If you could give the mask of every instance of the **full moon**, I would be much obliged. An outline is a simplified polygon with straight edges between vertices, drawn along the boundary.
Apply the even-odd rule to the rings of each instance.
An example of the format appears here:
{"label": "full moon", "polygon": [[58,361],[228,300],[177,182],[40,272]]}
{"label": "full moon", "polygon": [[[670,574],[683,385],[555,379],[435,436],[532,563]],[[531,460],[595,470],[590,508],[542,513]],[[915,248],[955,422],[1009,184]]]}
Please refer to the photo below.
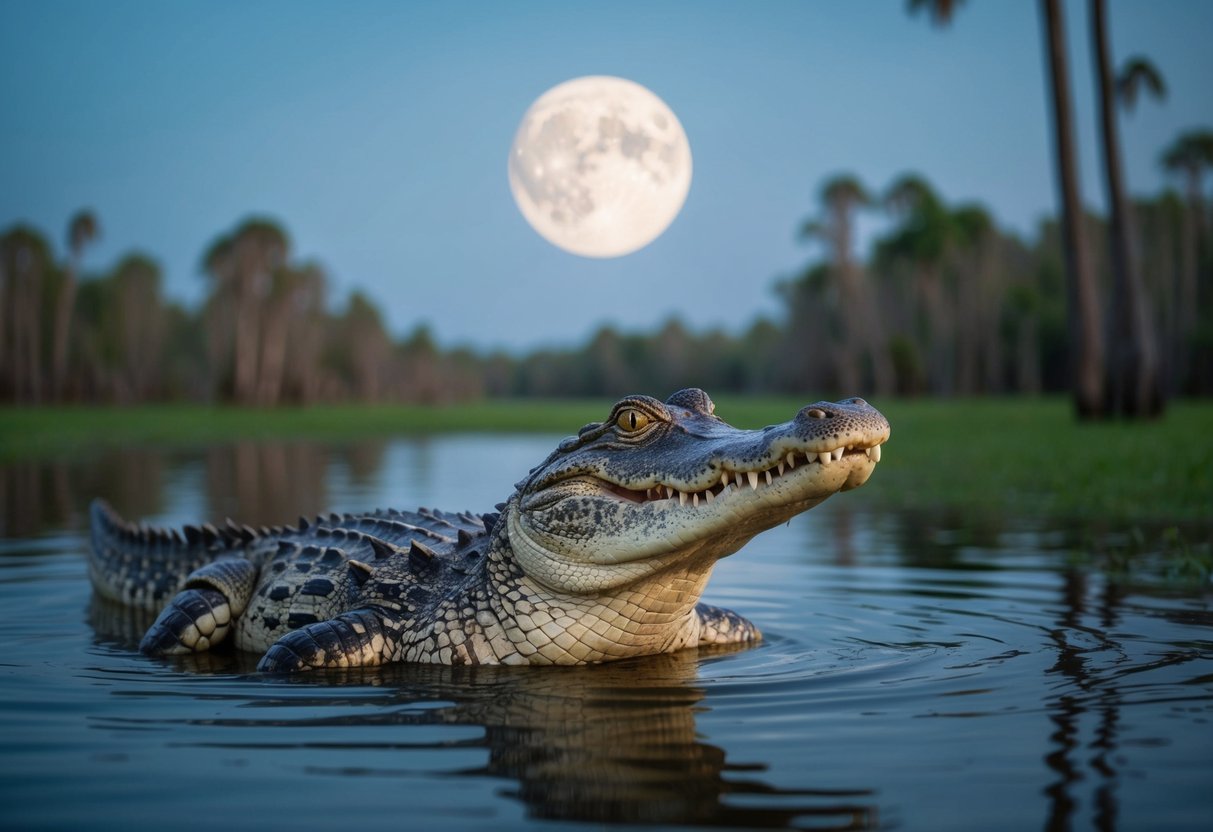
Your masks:
{"label": "full moon", "polygon": [[629,254],[652,242],[668,228],[683,206],[691,183],[692,161],[688,140],[678,118],[658,96],[636,82],[609,76],[586,76],[561,83],[541,95],[524,114],[511,147],[508,168],[511,191],[523,216],[540,235],[559,248],[584,257],[607,258]]}

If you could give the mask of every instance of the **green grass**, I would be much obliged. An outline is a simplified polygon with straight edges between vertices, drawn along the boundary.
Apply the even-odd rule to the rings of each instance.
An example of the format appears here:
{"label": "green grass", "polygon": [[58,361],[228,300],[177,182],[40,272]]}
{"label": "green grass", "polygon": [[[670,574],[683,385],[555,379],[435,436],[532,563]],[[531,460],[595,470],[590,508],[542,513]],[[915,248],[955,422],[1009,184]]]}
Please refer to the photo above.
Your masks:
{"label": "green grass", "polygon": [[[1018,400],[894,401],[879,403],[894,428],[880,468],[864,491],[880,504],[911,509],[958,507],[984,512],[1106,520],[1119,527],[1139,522],[1213,525],[1213,402],[1175,402],[1163,420],[1149,423],[1077,424],[1067,401],[1060,399]],[[581,425],[607,416],[610,401],[497,401],[449,407],[358,406],[268,410],[187,406],[149,406],[133,408],[0,408],[0,461],[75,454],[102,445],[195,445],[224,440],[304,438],[332,441],[387,435],[469,431],[574,433]],[[725,397],[718,400],[718,413],[737,426],[756,427],[789,419],[804,402],[787,399]]]}
{"label": "green grass", "polygon": [[1163,419],[1156,422],[1081,424],[1074,419],[1068,401],[1059,399],[1033,400],[892,402],[885,409],[894,430],[873,486],[884,503],[914,507],[953,505],[1012,515],[1043,515],[1107,520],[1118,526],[1146,521],[1154,523],[1185,522],[1213,527],[1213,402],[1174,402]]}
{"label": "green grass", "polygon": [[447,432],[535,432],[572,433],[586,422],[606,415],[602,402],[546,402],[494,401],[447,407],[403,406],[327,406],[269,409],[180,405],[154,405],[126,408],[0,408],[0,461],[21,457],[53,455],[105,444],[111,446],[135,444],[170,446],[194,445],[226,440],[304,438],[323,440],[346,440],[367,437]]}

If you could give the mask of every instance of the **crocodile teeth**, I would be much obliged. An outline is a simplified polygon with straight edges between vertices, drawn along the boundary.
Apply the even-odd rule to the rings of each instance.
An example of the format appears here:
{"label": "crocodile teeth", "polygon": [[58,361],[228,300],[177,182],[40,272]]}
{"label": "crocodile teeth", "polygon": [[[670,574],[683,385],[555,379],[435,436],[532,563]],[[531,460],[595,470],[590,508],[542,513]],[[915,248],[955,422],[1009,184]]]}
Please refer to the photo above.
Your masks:
{"label": "crocodile teeth", "polygon": [[695,492],[692,497],[692,501],[694,508],[699,506],[700,497],[698,492]]}
{"label": "crocodile teeth", "polygon": [[867,449],[867,454],[873,462],[880,462],[881,456],[881,445],[875,445]]}
{"label": "crocodile teeth", "polygon": [[668,486],[664,486],[667,498],[673,498],[675,491],[672,487]]}
{"label": "crocodile teeth", "polygon": [[739,472],[735,472],[735,479],[737,487],[739,488],[742,486],[743,482],[742,474]]}
{"label": "crocodile teeth", "polygon": [[758,476],[757,472],[749,471],[747,475],[748,480],[752,489],[752,490],[756,490],[758,486]]}
{"label": "crocodile teeth", "polygon": [[832,456],[830,452],[821,452],[817,454],[817,458],[820,463],[824,465],[828,464],[832,461]]}
{"label": "crocodile teeth", "polygon": [[785,462],[781,459],[777,465],[777,470],[779,475],[782,476],[785,472]]}
{"label": "crocodile teeth", "polygon": [[789,469],[794,469],[795,465],[795,452],[789,451],[786,457],[787,464]]}
{"label": "crocodile teeth", "polygon": [[727,472],[722,472],[720,481],[722,488],[727,488],[730,483],[729,476]]}
{"label": "crocodile teeth", "polygon": [[841,447],[838,447],[831,452],[834,460],[836,461],[841,459],[845,450]]}
{"label": "crocodile teeth", "polygon": [[687,493],[680,491],[678,493],[679,497],[679,501],[680,505],[685,506],[687,502]]}
{"label": "crocodile teeth", "polygon": [[766,484],[770,485],[772,482],[772,475],[770,469],[768,469],[764,472]]}
{"label": "crocodile teeth", "polygon": [[710,489],[704,492],[706,501],[708,503],[712,502],[715,497],[714,493]]}

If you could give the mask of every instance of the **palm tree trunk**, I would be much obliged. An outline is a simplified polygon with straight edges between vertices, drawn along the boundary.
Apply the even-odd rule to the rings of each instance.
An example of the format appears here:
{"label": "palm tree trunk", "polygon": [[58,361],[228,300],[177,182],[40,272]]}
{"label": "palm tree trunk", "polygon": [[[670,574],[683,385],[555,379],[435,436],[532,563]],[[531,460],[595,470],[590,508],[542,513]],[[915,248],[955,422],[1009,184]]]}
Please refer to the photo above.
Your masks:
{"label": "palm tree trunk", "polygon": [[[840,320],[842,327],[842,344],[834,350],[838,390],[845,395],[854,395],[860,388],[859,354],[862,342],[866,340],[863,336],[864,324],[857,318],[857,311],[862,309],[862,300],[859,296],[859,276],[850,256],[851,235],[850,218],[850,206],[844,199],[832,206],[835,279],[839,288],[839,305],[844,312]],[[856,313],[848,316],[846,310]]]}
{"label": "palm tree trunk", "polygon": [[950,347],[957,332],[944,294],[943,278],[937,265],[919,266],[919,278],[928,325],[926,350],[928,385],[933,394],[939,396],[950,396],[955,393],[954,376],[950,352]]}
{"label": "palm tree trunk", "polygon": [[78,265],[74,257],[65,270],[63,285],[57,299],[55,314],[52,353],[52,383],[50,394],[53,400],[60,400],[64,398],[67,376],[68,352],[72,318],[77,288],[76,276]]}
{"label": "palm tree trunk", "polygon": [[258,375],[258,388],[256,397],[258,405],[268,407],[275,406],[280,403],[287,352],[288,323],[287,318],[292,299],[291,289],[287,289],[286,297],[274,297],[266,304],[266,311],[261,328],[260,371]]}
{"label": "palm tree trunk", "polygon": [[996,255],[987,249],[983,249],[981,262],[977,274],[981,287],[981,293],[978,300],[980,325],[977,336],[982,358],[982,391],[990,396],[1003,392],[1003,332],[1000,302],[1005,292],[1001,267],[995,260]]}
{"label": "palm tree trunk", "polygon": [[1201,188],[1200,169],[1194,165],[1186,170],[1186,194],[1187,202],[1184,213],[1183,230],[1183,262],[1179,288],[1178,329],[1181,347],[1185,354],[1188,347],[1187,342],[1195,328],[1199,306],[1197,274],[1200,260],[1201,242],[1203,235],[1203,196]]}
{"label": "palm tree trunk", "polygon": [[13,377],[11,363],[14,350],[8,339],[10,331],[8,319],[13,308],[13,288],[10,284],[10,277],[7,264],[7,252],[5,251],[4,240],[0,238],[0,401],[5,400],[12,392],[10,387]]}
{"label": "palm tree trunk", "polygon": [[1110,255],[1114,278],[1108,362],[1108,391],[1112,412],[1132,418],[1157,415],[1162,410],[1161,389],[1159,384],[1157,345],[1135,256],[1123,179],[1107,27],[1106,0],[1090,0],[1090,25],[1099,98],[1105,180],[1111,216],[1109,233]]}
{"label": "palm tree trunk", "polygon": [[237,274],[238,285],[236,297],[234,347],[234,391],[236,403],[250,405],[255,402],[258,361],[258,311],[252,285],[254,276],[246,274]]}
{"label": "palm tree trunk", "polygon": [[1067,274],[1067,312],[1070,350],[1071,380],[1078,416],[1085,419],[1102,417],[1105,410],[1103,391],[1103,345],[1101,336],[1099,306],[1094,275],[1085,245],[1082,223],[1083,217],[1079,194],[1064,26],[1058,0],[1041,0],[1042,21],[1045,27],[1052,103],[1056,168],[1061,202],[1062,226]]}

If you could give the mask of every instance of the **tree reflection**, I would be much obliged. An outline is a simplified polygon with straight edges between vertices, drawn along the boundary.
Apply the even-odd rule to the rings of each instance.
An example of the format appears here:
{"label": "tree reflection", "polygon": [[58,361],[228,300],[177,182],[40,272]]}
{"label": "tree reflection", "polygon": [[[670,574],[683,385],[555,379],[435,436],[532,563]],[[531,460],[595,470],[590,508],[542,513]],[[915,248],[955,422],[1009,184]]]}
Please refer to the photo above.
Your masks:
{"label": "tree reflection", "polygon": [[0,537],[14,538],[35,536],[45,530],[81,527],[89,499],[100,496],[133,516],[140,517],[158,513],[163,505],[166,462],[163,452],[139,449],[103,451],[85,460],[61,458],[16,461],[0,466]]}
{"label": "tree reflection", "polygon": [[[1069,830],[1081,805],[1075,793],[1079,783],[1091,778],[1095,783],[1092,824],[1099,830],[1115,830],[1118,811],[1116,789],[1119,776],[1115,757],[1120,719],[1121,693],[1112,676],[1104,674],[1091,662],[1109,651],[1119,652],[1119,645],[1107,635],[1116,626],[1122,594],[1113,583],[1101,580],[1102,590],[1097,604],[1098,626],[1088,625],[1088,574],[1072,568],[1063,574],[1061,606],[1055,627],[1048,633],[1057,650],[1057,661],[1047,672],[1065,678],[1060,693],[1047,703],[1049,718],[1055,728],[1049,739],[1054,747],[1045,757],[1045,763],[1057,776],[1045,790],[1049,800],[1049,813],[1045,827],[1050,830]],[[1084,743],[1084,717],[1092,712],[1096,719],[1093,740]],[[1087,757],[1087,748],[1095,749],[1094,755]]]}
{"label": "tree reflection", "polygon": [[312,442],[242,442],[209,446],[201,452],[151,448],[104,449],[84,457],[19,460],[0,466],[0,538],[32,537],[45,530],[86,529],[88,503],[97,496],[109,502],[124,516],[137,520],[163,513],[174,481],[201,473],[202,480],[189,490],[205,495],[206,505],[192,521],[218,521],[228,517],[253,526],[278,525],[328,511],[330,467],[335,464],[344,465],[356,483],[371,482],[382,469],[387,442],[376,440],[333,448]]}
{"label": "tree reflection", "polygon": [[232,517],[239,522],[254,526],[282,524],[302,515],[312,517],[329,508],[328,487],[329,450],[324,446],[309,442],[273,443],[240,442],[233,445],[214,446],[206,451],[206,493],[212,518]]}

